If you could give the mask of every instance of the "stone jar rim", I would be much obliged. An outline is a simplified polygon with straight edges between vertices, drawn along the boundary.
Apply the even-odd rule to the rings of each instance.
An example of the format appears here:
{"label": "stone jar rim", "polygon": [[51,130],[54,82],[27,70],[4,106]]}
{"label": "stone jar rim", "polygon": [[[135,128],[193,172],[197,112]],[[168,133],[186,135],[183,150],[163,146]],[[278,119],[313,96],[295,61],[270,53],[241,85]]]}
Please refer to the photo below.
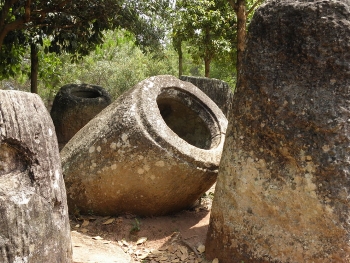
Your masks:
{"label": "stone jar rim", "polygon": [[77,101],[85,101],[90,100],[88,101],[96,100],[100,100],[102,96],[103,97],[109,97],[109,96],[103,88],[97,85],[85,84],[66,84],[60,89],[60,93],[69,95],[71,98]]}
{"label": "stone jar rim", "polygon": [[[144,128],[158,145],[183,159],[187,162],[192,163],[201,169],[217,170],[219,165],[223,148],[227,126],[227,119],[217,105],[203,92],[191,83],[183,81],[169,75],[162,75],[149,78],[136,85],[136,97],[137,109],[139,110],[140,120]],[[208,118],[204,121],[209,126],[216,126],[210,128],[215,141],[209,149],[203,149],[190,144],[181,138],[166,124],[161,115],[157,103],[157,97],[169,90],[176,92],[176,91],[188,97],[182,101],[188,107],[192,107],[190,103],[195,102],[199,105],[195,111],[200,115],[204,115]]]}

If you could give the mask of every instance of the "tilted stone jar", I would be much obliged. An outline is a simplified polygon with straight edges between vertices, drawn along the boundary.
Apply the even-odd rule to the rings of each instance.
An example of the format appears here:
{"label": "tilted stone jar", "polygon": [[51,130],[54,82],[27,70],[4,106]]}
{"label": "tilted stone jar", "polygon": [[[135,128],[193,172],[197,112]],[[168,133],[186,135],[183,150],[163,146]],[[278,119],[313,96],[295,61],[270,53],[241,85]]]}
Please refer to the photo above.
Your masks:
{"label": "tilted stone jar", "polygon": [[164,75],[152,77],[141,82],[110,105],[78,132],[62,150],[61,155],[68,196],[68,205],[71,212],[75,211],[105,215],[128,213],[139,215],[163,215],[189,207],[207,190],[212,186],[216,179],[224,141],[227,124],[227,120],[216,104],[210,100],[207,96],[191,83],[181,81],[173,76]]}

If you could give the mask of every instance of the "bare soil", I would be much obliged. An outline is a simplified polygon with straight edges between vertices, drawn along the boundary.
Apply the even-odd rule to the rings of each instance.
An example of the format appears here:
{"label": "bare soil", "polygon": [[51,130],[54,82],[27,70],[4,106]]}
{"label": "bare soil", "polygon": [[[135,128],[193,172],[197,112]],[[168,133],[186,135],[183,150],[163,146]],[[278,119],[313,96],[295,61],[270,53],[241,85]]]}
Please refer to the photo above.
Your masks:
{"label": "bare soil", "polygon": [[[116,261],[100,260],[88,259],[88,255],[101,254],[98,250],[100,247],[108,249],[103,253],[108,254],[111,249],[107,246],[118,246],[133,259],[128,262],[143,263],[165,263],[169,262],[208,263],[204,256],[205,246],[205,241],[209,222],[211,205],[214,191],[215,184],[201,199],[196,206],[189,210],[185,210],[172,215],[157,217],[137,217],[133,215],[126,214],[118,217],[103,217],[91,215],[80,215],[72,217],[70,220],[72,230],[75,234],[73,240],[73,258],[74,262],[84,263],[99,262],[118,262]],[[86,261],[82,260],[85,254]],[[108,255],[102,256],[108,259]],[[80,260],[76,259],[79,255]]]}

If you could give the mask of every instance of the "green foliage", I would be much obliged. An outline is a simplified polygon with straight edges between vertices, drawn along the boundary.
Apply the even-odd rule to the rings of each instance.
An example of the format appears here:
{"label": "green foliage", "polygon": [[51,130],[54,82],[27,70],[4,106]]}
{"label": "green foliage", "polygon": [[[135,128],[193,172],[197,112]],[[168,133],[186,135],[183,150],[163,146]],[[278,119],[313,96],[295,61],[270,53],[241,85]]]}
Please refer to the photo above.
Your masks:
{"label": "green foliage", "polygon": [[3,47],[0,52],[0,80],[7,79],[18,74],[22,71],[22,67],[21,62],[22,64],[23,57],[26,51],[26,48],[20,44],[21,39],[16,37],[16,35],[12,33],[13,34],[9,34],[8,39],[11,43]]}
{"label": "green foliage", "polygon": [[[126,29],[134,34],[136,43],[145,49],[160,49],[160,41],[163,37],[164,28],[155,24],[152,19],[151,13],[157,12],[164,14],[163,9],[167,8],[165,0],[155,2],[151,0],[143,2],[122,0],[99,0],[93,1],[77,0],[58,1],[54,0],[42,1],[38,0],[32,1],[21,0],[17,1],[0,1],[0,78],[4,79],[19,73],[22,58],[31,43],[44,47],[43,52],[61,54],[68,53],[72,55],[71,59],[76,62],[94,50],[96,46],[103,43],[104,37],[103,32],[109,29],[122,28]],[[49,42],[44,46],[44,41]],[[158,14],[157,19],[161,18]]]}
{"label": "green foliage", "polygon": [[233,50],[233,52],[229,52],[225,55],[219,57],[213,60],[211,68],[211,77],[214,78],[222,80],[228,83],[230,87],[234,88],[236,84],[236,50]]}
{"label": "green foliage", "polygon": [[233,57],[229,54],[235,51],[234,42],[236,38],[235,33],[236,17],[234,12],[227,1],[222,0],[218,1],[208,0],[191,1],[185,0],[176,1],[176,7],[173,19],[173,30],[172,37],[175,50],[178,51],[181,49],[181,43],[184,42],[188,43],[188,50],[194,62],[198,64],[202,61],[209,63],[214,59],[220,60],[220,57],[226,56]]}
{"label": "green foliage", "polygon": [[130,231],[131,234],[137,232],[139,232],[141,229],[141,224],[140,222],[136,217],[135,220],[132,225],[132,227]]}
{"label": "green foliage", "polygon": [[[121,94],[132,87],[139,82],[151,76],[163,74],[177,75],[177,55],[170,45],[163,47],[162,52],[154,53],[143,53],[139,47],[135,44],[135,37],[130,33],[124,30],[118,30],[114,31],[109,31],[104,34],[105,40],[103,44],[96,47],[95,51],[77,62],[72,64],[70,60],[70,55],[66,53],[59,56],[50,53],[45,54],[42,48],[39,52],[39,56],[41,63],[39,75],[39,94],[42,98],[47,106],[49,106],[58,90],[64,85],[70,83],[86,83],[99,85],[106,89],[115,99]],[[16,76],[16,78],[10,78],[0,82],[0,88],[5,89],[17,89],[26,91],[30,91],[29,70],[29,59],[22,60],[21,70]],[[214,61],[212,69],[212,77],[224,80],[230,84],[232,83],[232,77],[231,73],[233,69],[228,67],[226,62]],[[202,64],[198,65],[193,63],[189,53],[185,51],[184,75],[203,76],[203,68]],[[47,44],[45,39],[43,45]],[[26,53],[25,57],[30,56]]]}
{"label": "green foliage", "polygon": [[65,67],[62,70],[62,75],[65,78],[61,80],[61,85],[65,83],[88,83],[103,86],[115,98],[142,80],[154,75],[166,74],[170,74],[174,75],[176,71],[176,63],[174,63],[174,55],[169,51],[156,56],[152,53],[143,53],[140,48],[134,44],[135,39],[128,33],[124,31],[110,31],[106,33],[106,40],[104,44],[95,48],[97,49],[78,63],[71,64],[65,63]]}
{"label": "green foliage", "polygon": [[[44,39],[43,47],[38,54],[39,59],[40,63],[39,72],[39,76],[38,76],[42,83],[45,87],[51,90],[52,89],[58,84],[59,84],[60,80],[61,73],[60,68],[62,68],[62,61],[56,54],[52,53],[46,53],[42,51],[50,45],[50,41],[48,39]],[[29,69],[28,70],[28,74],[30,74]]]}

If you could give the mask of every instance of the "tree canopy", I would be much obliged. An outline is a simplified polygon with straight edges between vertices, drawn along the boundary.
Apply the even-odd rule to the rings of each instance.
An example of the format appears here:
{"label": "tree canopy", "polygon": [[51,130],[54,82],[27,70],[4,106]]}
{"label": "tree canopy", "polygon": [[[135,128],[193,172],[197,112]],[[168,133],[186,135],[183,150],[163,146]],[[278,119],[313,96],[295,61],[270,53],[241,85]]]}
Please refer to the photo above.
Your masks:
{"label": "tree canopy", "polygon": [[[103,42],[103,31],[108,29],[123,28],[128,30],[134,34],[137,44],[146,47],[154,47],[160,45],[160,40],[163,36],[161,28],[157,26],[151,18],[150,11],[165,14],[165,10],[168,6],[168,1],[164,0],[155,2],[151,0],[142,2],[122,0],[49,0],[45,1],[37,0],[0,0],[0,78],[6,78],[15,74],[18,69],[24,53],[30,44],[43,45],[43,40],[48,39],[50,44],[45,46],[45,52],[54,52],[59,54],[64,51],[73,54],[74,59],[87,55],[97,45]],[[149,9],[151,4],[154,10]]]}
{"label": "tree canopy", "polygon": [[[53,75],[49,66],[47,73],[37,68],[38,61],[51,60],[55,63],[57,58],[51,54],[69,53],[75,62],[97,48],[103,43],[106,30],[123,29],[132,34],[136,45],[145,50],[155,51],[155,56],[161,59],[163,54],[159,50],[168,47],[164,34],[172,32],[172,44],[178,55],[179,75],[182,75],[182,57],[186,59],[185,66],[188,73],[189,55],[197,65],[191,67],[191,74],[199,75],[204,63],[205,76],[209,77],[211,63],[214,70],[213,74],[217,77],[229,78],[231,83],[235,83],[235,72],[238,76],[244,48],[246,27],[253,10],[264,0],[147,0],[141,1],[119,0],[50,0],[46,1],[34,0],[0,0],[0,80],[19,75],[18,72],[28,72],[28,65],[32,66],[30,70],[36,74],[31,74],[32,83],[37,82],[36,77]],[[187,51],[183,56],[183,48]]]}
{"label": "tree canopy", "polygon": [[203,60],[205,67],[205,76],[209,78],[210,70],[210,64],[213,59],[223,54],[228,55],[232,52],[232,43],[235,39],[235,29],[236,19],[235,14],[227,1],[223,0],[213,1],[215,0],[198,0],[194,1],[182,0],[176,1],[176,6],[173,27],[173,39],[174,47],[178,53],[182,52],[181,47],[181,43],[185,41],[190,44],[192,57],[195,61]]}
{"label": "tree canopy", "polygon": [[205,67],[205,76],[210,77],[210,64],[212,60],[227,61],[227,63],[237,64],[238,72],[241,64],[245,43],[246,24],[249,23],[249,18],[255,8],[264,0],[177,0],[176,5],[173,26],[173,32],[172,36],[174,48],[178,52],[179,58],[179,75],[181,75],[182,43],[185,42],[191,47],[189,50],[194,60],[203,60]]}

